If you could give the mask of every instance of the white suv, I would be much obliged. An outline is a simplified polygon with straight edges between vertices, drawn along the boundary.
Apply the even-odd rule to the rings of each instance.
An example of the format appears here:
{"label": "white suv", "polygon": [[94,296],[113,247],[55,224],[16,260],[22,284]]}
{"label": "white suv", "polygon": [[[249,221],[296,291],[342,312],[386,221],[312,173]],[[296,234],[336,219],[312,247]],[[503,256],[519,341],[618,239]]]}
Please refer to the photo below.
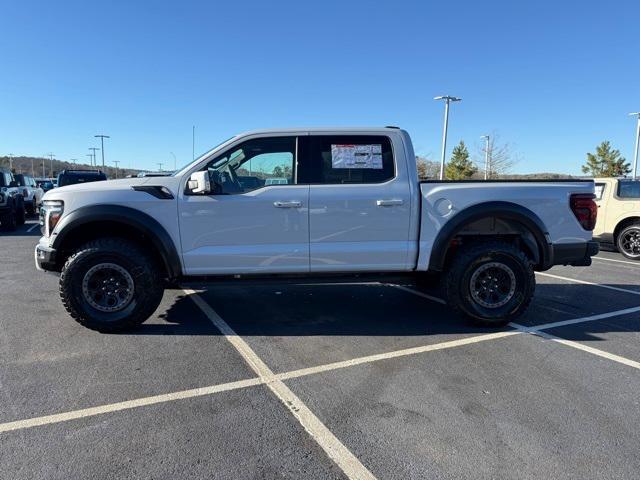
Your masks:
{"label": "white suv", "polygon": [[30,215],[35,215],[42,203],[42,198],[44,195],[43,189],[38,186],[34,178],[28,175],[22,174],[15,174],[14,176],[20,192],[24,199],[25,211]]}

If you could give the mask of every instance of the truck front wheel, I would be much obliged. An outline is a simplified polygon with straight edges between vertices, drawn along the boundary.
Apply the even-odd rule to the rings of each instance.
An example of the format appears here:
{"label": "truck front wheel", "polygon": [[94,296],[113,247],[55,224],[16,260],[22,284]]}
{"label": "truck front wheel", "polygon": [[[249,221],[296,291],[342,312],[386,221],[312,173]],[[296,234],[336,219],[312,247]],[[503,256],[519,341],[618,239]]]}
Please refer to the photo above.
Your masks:
{"label": "truck front wheel", "polygon": [[457,251],[448,271],[445,286],[448,305],[455,310],[471,319],[474,324],[481,326],[501,327],[521,315],[531,302],[535,289],[535,276],[531,262],[524,252],[509,243],[498,241],[491,241],[474,244]]}
{"label": "truck front wheel", "polygon": [[156,310],[163,296],[163,285],[160,273],[153,259],[134,243],[123,239],[109,238],[91,241],[78,248],[67,260],[62,270],[59,285],[62,302],[69,314],[78,322],[88,328],[102,332],[114,332],[129,329],[142,323]]}

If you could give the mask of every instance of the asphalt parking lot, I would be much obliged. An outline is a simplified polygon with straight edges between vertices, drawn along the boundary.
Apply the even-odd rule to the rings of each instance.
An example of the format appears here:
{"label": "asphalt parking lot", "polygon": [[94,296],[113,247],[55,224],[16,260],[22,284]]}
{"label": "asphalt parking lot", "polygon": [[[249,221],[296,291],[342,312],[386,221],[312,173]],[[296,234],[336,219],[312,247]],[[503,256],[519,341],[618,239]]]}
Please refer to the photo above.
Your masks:
{"label": "asphalt parking lot", "polygon": [[536,297],[527,314],[511,327],[496,331],[470,327],[439,301],[439,293],[409,284],[354,283],[348,284],[185,284],[184,289],[167,291],[156,314],[137,330],[124,334],[99,334],[79,326],[68,317],[59,302],[56,276],[35,272],[32,250],[40,234],[32,219],[16,232],[0,234],[0,479],[135,478],[599,478],[639,478],[640,457],[640,265],[612,252],[601,252],[589,268],[556,267],[538,276]]}

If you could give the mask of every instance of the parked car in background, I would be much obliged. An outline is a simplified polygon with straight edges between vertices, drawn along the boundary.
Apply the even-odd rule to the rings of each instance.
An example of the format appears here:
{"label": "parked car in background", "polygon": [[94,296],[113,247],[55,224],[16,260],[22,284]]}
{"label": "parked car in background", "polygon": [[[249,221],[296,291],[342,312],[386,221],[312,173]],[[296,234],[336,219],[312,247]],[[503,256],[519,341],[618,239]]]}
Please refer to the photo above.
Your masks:
{"label": "parked car in background", "polygon": [[25,217],[24,198],[22,194],[19,190],[17,182],[9,170],[0,168],[0,227],[4,230],[14,231],[17,226],[25,223]]}
{"label": "parked car in background", "polygon": [[45,193],[50,190],[54,188],[54,185],[52,181],[48,179],[44,179],[38,178],[40,179],[36,179],[36,183]]}
{"label": "parked car in background", "polygon": [[[278,275],[357,275],[367,273],[415,276],[440,275],[448,305],[481,326],[502,326],[524,313],[535,292],[535,273],[558,265],[588,266],[599,245],[591,239],[595,221],[594,184],[592,180],[514,181],[419,181],[412,143],[407,131],[391,127],[363,129],[313,129],[256,131],[238,135],[168,177],[120,179],[93,185],[77,185],[47,192],[41,212],[42,237],[36,247],[35,259],[38,269],[60,272],[60,297],[70,316],[87,327],[101,331],[123,330],[144,322],[159,306],[165,285],[189,278],[202,280],[210,276],[262,275],[265,281]],[[239,178],[251,165],[251,172],[275,172],[260,186],[243,185]]]}
{"label": "parked car in background", "polygon": [[99,170],[64,170],[59,173],[57,180],[57,187],[61,187],[71,185],[82,183],[86,183],[107,180],[107,177],[105,173]]}
{"label": "parked car in background", "polygon": [[635,180],[620,178],[595,178],[596,203],[599,209],[594,234],[594,238],[604,245],[613,246],[623,255],[629,259],[640,260],[640,180]]}
{"label": "parked car in background", "polygon": [[44,194],[44,190],[38,186],[34,178],[29,175],[23,174],[15,174],[14,177],[18,185],[20,192],[23,196],[26,213],[30,215],[35,215],[42,202],[42,198]]}

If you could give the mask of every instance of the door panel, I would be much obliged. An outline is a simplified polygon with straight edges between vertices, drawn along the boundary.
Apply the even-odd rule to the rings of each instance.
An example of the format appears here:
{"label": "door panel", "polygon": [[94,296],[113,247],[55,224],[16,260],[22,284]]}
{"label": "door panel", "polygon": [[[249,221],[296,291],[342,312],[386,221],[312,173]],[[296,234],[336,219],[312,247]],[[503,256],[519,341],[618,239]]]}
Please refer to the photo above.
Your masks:
{"label": "door panel", "polygon": [[308,220],[309,186],[296,184],[297,140],[295,136],[283,137],[254,137],[232,147],[205,165],[215,195],[182,195],[179,207],[179,213],[183,260],[187,274],[301,273],[309,271],[309,227]]}
{"label": "door panel", "polygon": [[[308,204],[309,186],[288,185],[267,187],[244,194],[205,196],[185,196],[180,206],[180,218],[183,258],[187,274],[233,274],[270,272],[309,272],[308,231]],[[289,204],[285,207],[275,206],[282,203]]]}
{"label": "door panel", "polygon": [[[327,136],[309,137],[309,152],[305,161],[310,162],[308,171],[301,170],[301,174],[309,175],[311,183],[326,183],[310,185],[309,210],[310,240],[310,268],[312,272],[349,271],[400,271],[408,269],[409,235],[411,200],[406,168],[395,169],[390,138],[378,136]],[[375,158],[366,161],[367,153]]]}

